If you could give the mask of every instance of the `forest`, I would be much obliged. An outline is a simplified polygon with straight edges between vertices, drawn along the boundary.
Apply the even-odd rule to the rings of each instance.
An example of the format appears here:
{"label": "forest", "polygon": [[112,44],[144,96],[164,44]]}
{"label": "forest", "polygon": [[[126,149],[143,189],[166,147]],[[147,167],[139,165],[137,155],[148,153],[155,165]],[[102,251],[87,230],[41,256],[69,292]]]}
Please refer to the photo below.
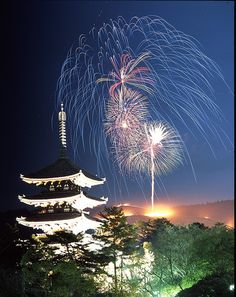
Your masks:
{"label": "forest", "polygon": [[[150,297],[227,297],[234,296],[234,229],[221,223],[216,223],[213,227],[208,227],[201,223],[197,222],[187,225],[175,225],[165,218],[158,218],[144,222],[140,221],[129,225],[122,209],[117,207],[107,207],[100,214],[102,221],[101,227],[89,234],[76,234],[60,231],[43,238],[35,235],[17,225],[13,220],[6,223],[1,218],[0,231],[0,297],[113,297]],[[85,237],[91,239],[85,241]]]}

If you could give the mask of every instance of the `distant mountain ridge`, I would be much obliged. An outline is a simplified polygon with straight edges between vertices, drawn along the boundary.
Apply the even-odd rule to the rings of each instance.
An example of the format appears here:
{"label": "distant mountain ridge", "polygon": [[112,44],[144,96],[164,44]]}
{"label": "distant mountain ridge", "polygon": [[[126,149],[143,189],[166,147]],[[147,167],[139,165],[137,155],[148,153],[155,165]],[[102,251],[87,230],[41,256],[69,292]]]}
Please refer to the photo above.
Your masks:
{"label": "distant mountain ridge", "polygon": [[[220,222],[230,226],[234,228],[234,200],[221,200],[223,201],[209,202],[199,204],[187,205],[177,205],[173,206],[166,204],[167,205],[161,204],[159,207],[158,202],[155,208],[156,210],[165,208],[170,211],[170,215],[164,216],[159,215],[158,217],[165,217],[173,223],[179,225],[183,225],[190,224],[194,222],[198,222],[203,223],[207,226],[213,226],[215,223]],[[139,221],[145,221],[156,218],[147,215],[147,210],[143,207],[135,206],[127,203],[115,205],[121,207],[122,207],[129,223],[133,223]],[[91,215],[97,216],[98,213],[103,210],[103,207],[99,207],[90,211]]]}
{"label": "distant mountain ridge", "polygon": [[[171,214],[165,217],[173,223],[179,225],[183,225],[190,224],[194,222],[199,222],[203,223],[207,226],[213,226],[215,223],[220,222],[230,226],[234,228],[234,200],[227,200],[223,201],[209,202],[208,203],[188,205],[170,206],[165,206],[171,210]],[[145,215],[145,209],[129,206],[122,206],[125,213],[127,213],[128,222],[133,223],[137,221],[145,221],[151,218],[156,218]],[[156,208],[158,210],[158,204]]]}

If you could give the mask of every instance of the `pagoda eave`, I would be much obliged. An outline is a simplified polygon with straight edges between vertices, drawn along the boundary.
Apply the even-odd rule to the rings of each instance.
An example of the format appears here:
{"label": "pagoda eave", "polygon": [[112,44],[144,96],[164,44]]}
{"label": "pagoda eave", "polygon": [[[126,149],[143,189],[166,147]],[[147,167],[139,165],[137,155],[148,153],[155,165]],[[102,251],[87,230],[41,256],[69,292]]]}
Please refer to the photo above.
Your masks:
{"label": "pagoda eave", "polygon": [[94,186],[103,184],[106,180],[106,178],[94,179],[91,178],[85,175],[81,169],[79,172],[73,180],[73,182],[77,185],[82,187],[86,187],[91,188],[91,186]]}
{"label": "pagoda eave", "polygon": [[56,177],[47,177],[37,178],[27,177],[21,174],[20,176],[23,181],[29,184],[36,184],[37,186],[42,185],[49,183],[59,182],[69,180],[77,185],[81,186],[82,187],[86,187],[91,188],[91,186],[99,185],[104,183],[106,180],[106,178],[102,178],[99,180],[97,180],[90,178],[84,174],[83,173],[81,169],[78,173],[71,175]]}
{"label": "pagoda eave", "polygon": [[101,222],[93,219],[90,219],[82,213],[81,215],[75,218],[70,218],[62,220],[56,220],[52,221],[50,220],[44,221],[30,220],[30,221],[25,217],[20,217],[16,218],[17,222],[22,225],[35,229],[40,230],[48,234],[53,233],[56,231],[69,230],[71,230],[76,234],[87,231],[89,229],[94,229],[98,228],[101,224]]}
{"label": "pagoda eave", "polygon": [[108,198],[102,197],[99,198],[101,199],[96,199],[88,196],[82,191],[80,194],[78,199],[74,200],[72,206],[78,210],[82,210],[86,208],[93,208],[100,205],[106,204],[108,200]]}
{"label": "pagoda eave", "polygon": [[83,191],[82,192],[76,195],[65,197],[60,197],[50,198],[50,197],[42,199],[36,199],[28,198],[24,195],[18,195],[19,200],[23,203],[33,206],[38,207],[46,207],[50,204],[52,206],[56,204],[61,205],[65,203],[71,204],[74,208],[78,210],[82,210],[86,208],[93,208],[100,205],[105,204],[106,204],[108,198],[100,197],[100,199],[91,198],[91,197],[85,195]]}

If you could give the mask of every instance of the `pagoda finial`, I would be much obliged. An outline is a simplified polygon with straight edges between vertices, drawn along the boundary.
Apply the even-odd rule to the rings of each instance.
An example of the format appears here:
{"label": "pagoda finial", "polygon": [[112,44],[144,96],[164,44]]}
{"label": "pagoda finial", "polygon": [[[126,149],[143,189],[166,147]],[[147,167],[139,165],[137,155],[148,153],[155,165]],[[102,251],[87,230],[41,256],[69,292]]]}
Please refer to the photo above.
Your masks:
{"label": "pagoda finial", "polygon": [[66,119],[66,113],[64,112],[63,103],[61,103],[61,110],[58,115],[59,123],[59,134],[61,147],[60,150],[60,155],[61,157],[65,157],[66,155],[66,149],[67,145],[66,140],[66,123],[65,125]]}

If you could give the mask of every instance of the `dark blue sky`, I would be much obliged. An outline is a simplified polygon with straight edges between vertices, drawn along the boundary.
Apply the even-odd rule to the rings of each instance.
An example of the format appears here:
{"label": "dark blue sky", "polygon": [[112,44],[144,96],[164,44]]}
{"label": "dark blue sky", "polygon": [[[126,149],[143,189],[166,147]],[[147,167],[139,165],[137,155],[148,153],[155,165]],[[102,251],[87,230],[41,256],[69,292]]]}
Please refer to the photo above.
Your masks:
{"label": "dark blue sky", "polygon": [[[196,38],[201,43],[203,51],[219,65],[226,81],[233,91],[233,66],[233,9],[234,3],[230,1],[221,2],[195,1],[96,1],[64,1],[35,1],[31,3],[13,3],[5,5],[3,23],[4,53],[2,57],[4,73],[1,114],[2,114],[2,142],[3,150],[1,171],[4,176],[1,199],[2,210],[23,207],[17,200],[17,194],[30,194],[32,190],[31,186],[23,184],[19,178],[20,173],[24,174],[38,169],[51,163],[57,156],[58,146],[57,127],[51,128],[51,118],[55,105],[55,93],[57,80],[60,74],[61,66],[72,43],[80,34],[88,32],[93,25],[100,27],[102,23],[120,16],[128,20],[133,16],[156,15],[163,18],[177,29]],[[234,162],[232,146],[227,145],[227,149],[223,149],[221,144],[211,139],[217,158],[214,158],[206,144],[201,140],[188,139],[191,156],[197,176],[197,183],[195,182],[189,166],[182,167],[162,179],[168,194],[158,190],[161,202],[194,203],[221,200],[233,199],[233,170]],[[217,81],[214,86],[216,101],[228,123],[222,126],[229,137],[233,142],[233,126],[234,114],[233,97],[222,82]],[[125,194],[109,197],[111,202],[130,202],[141,203],[149,200],[149,184],[144,190],[144,195],[133,180],[129,184],[129,196]],[[81,150],[81,160],[79,165],[96,174],[96,169],[92,161],[93,157]],[[105,187],[99,192],[109,196],[109,191]],[[109,188],[113,188],[112,181]]]}

